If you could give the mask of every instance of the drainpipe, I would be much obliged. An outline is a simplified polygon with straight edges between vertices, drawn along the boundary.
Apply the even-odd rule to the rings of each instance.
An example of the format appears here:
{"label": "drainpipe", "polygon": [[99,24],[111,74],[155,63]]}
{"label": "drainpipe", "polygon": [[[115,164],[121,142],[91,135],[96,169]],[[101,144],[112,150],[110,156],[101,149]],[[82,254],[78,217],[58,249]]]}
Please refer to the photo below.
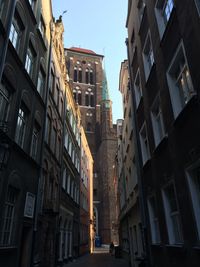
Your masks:
{"label": "drainpipe", "polygon": [[144,188],[144,184],[142,178],[142,167],[143,169],[142,160],[142,156],[140,146],[139,138],[139,131],[137,123],[136,114],[136,104],[134,90],[133,91],[134,85],[133,78],[131,72],[131,68],[129,50],[129,42],[127,37],[125,42],[127,47],[128,63],[128,67],[130,80],[131,92],[133,107],[133,123],[135,131],[134,135],[133,136],[135,148],[136,165],[138,180],[139,200],[140,212],[142,227],[142,236],[143,240],[144,250],[146,265],[148,267],[150,267],[152,262],[151,257],[149,242],[147,231],[147,210],[145,196]]}
{"label": "drainpipe", "polygon": [[9,22],[8,20],[5,36],[6,36],[5,41],[1,55],[0,68],[0,81],[2,80],[2,76],[5,62],[8,48],[9,40],[9,36],[11,27],[14,14],[15,10],[16,0],[12,0],[14,1],[11,1],[11,7],[9,11],[9,13],[7,17],[9,18]]}

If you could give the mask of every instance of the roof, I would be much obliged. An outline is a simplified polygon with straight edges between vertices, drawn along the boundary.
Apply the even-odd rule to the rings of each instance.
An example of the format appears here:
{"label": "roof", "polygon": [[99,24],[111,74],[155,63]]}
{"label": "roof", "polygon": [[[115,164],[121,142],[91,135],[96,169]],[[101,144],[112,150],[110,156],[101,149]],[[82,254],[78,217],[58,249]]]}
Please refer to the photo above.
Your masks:
{"label": "roof", "polygon": [[94,51],[86,49],[76,47],[72,47],[68,49],[71,50],[83,53],[92,54],[96,54]]}
{"label": "roof", "polygon": [[102,55],[98,54],[91,50],[82,48],[74,47],[70,47],[72,48],[67,48],[65,49],[73,52],[88,54],[100,57],[105,57]]}

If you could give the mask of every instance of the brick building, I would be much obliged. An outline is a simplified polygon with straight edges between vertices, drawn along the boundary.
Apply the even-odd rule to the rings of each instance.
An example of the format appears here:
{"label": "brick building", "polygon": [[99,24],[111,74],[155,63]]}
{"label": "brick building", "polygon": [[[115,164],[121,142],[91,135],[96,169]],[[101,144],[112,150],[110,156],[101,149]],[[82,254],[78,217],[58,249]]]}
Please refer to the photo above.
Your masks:
{"label": "brick building", "polygon": [[100,236],[103,243],[109,243],[111,239],[111,219],[109,210],[110,186],[111,176],[113,176],[112,166],[116,151],[114,152],[116,137],[112,122],[112,109],[110,100],[106,98],[107,96],[107,82],[103,87],[103,82],[105,77],[102,65],[103,57],[90,50],[73,47],[66,50],[66,62],[69,73],[70,80],[75,100],[79,106],[81,114],[81,120],[94,161],[94,190],[93,188],[94,196],[94,209],[95,227],[96,235]]}

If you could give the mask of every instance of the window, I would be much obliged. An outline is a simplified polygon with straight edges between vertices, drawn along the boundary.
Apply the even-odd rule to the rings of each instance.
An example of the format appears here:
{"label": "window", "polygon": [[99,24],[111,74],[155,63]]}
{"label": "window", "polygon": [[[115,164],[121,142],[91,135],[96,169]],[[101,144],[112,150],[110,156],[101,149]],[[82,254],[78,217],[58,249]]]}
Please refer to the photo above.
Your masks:
{"label": "window", "polygon": [[167,78],[170,94],[174,116],[176,118],[186,105],[192,97],[196,94],[194,90],[188,66],[184,49],[183,44],[181,43],[178,48],[172,60],[168,70],[167,73]]}
{"label": "window", "polygon": [[77,67],[74,67],[74,82],[77,82],[78,80],[78,76]]}
{"label": "window", "polygon": [[24,143],[25,135],[27,124],[28,117],[28,113],[25,107],[23,106],[25,105],[21,105],[20,109],[19,110],[17,122],[15,137],[15,140],[18,144],[20,146],[23,148]]}
{"label": "window", "polygon": [[5,4],[5,0],[0,0],[0,19],[2,16]]}
{"label": "window", "polygon": [[151,233],[152,243],[155,244],[160,243],[160,237],[159,224],[157,214],[156,205],[156,201],[155,197],[152,197],[148,199],[148,208],[150,223]]}
{"label": "window", "polygon": [[33,10],[34,10],[36,2],[36,0],[29,0],[29,2]]}
{"label": "window", "polygon": [[90,93],[90,106],[93,107],[94,107],[94,97],[93,93]]}
{"label": "window", "polygon": [[10,107],[11,99],[11,93],[7,85],[4,81],[5,80],[2,80],[2,84],[0,84],[0,122],[4,122],[8,120],[8,116]]}
{"label": "window", "polygon": [[175,193],[175,189],[173,184],[170,184],[162,190],[162,194],[164,206],[165,215],[168,233],[169,240],[169,244],[181,244],[183,243],[182,230],[181,231],[180,215],[178,209],[178,207]]}
{"label": "window", "polygon": [[171,15],[174,5],[174,1],[172,0],[157,0],[155,7],[155,13],[159,30],[160,37],[162,38],[163,35],[166,27]]}
{"label": "window", "polygon": [[77,104],[82,105],[82,95],[80,90],[78,86],[77,88],[73,90],[74,99]]}
{"label": "window", "polygon": [[12,22],[10,31],[9,38],[13,46],[16,50],[17,51],[19,51],[20,42],[22,34],[22,32],[19,21],[19,18],[16,17],[16,14]]}
{"label": "window", "polygon": [[81,84],[82,80],[82,70],[79,66],[78,73],[78,82],[80,82]]}
{"label": "window", "polygon": [[140,138],[141,150],[142,154],[143,164],[147,163],[146,162],[150,157],[149,146],[147,134],[146,125],[145,122],[141,128],[140,133]]}
{"label": "window", "polygon": [[191,197],[193,207],[194,215],[196,223],[198,235],[198,239],[200,242],[200,168],[199,163],[198,165],[192,168],[186,172],[187,174],[188,181]]}
{"label": "window", "polygon": [[17,190],[14,188],[10,186],[9,186],[7,191],[5,204],[4,211],[3,223],[1,240],[1,246],[9,246],[13,244],[13,229],[15,213],[15,207],[17,196]]}
{"label": "window", "polygon": [[38,142],[39,140],[39,125],[35,124],[33,130],[32,137],[31,150],[31,154],[32,158],[37,159]]}
{"label": "window", "polygon": [[39,29],[42,36],[44,39],[45,35],[46,29],[44,21],[42,17],[40,19],[39,25]]}
{"label": "window", "polygon": [[150,32],[148,32],[145,43],[143,51],[143,58],[145,74],[146,79],[147,81],[152,67],[154,63],[154,56],[152,46],[150,34]]}
{"label": "window", "polygon": [[89,71],[90,70],[86,69],[85,77],[86,81],[86,84],[90,83],[89,82]]}
{"label": "window", "polygon": [[87,91],[85,94],[85,106],[89,106],[89,93]]}
{"label": "window", "polygon": [[42,96],[44,95],[45,83],[45,76],[42,70],[40,69],[38,76],[37,90],[40,95]]}
{"label": "window", "polygon": [[138,4],[138,10],[139,22],[141,23],[143,17],[144,11],[146,5],[144,0],[140,0]]}
{"label": "window", "polygon": [[93,82],[93,70],[90,70],[90,84],[93,84],[94,80]]}
{"label": "window", "polygon": [[33,76],[34,60],[35,55],[34,54],[33,50],[31,46],[30,45],[27,51],[26,59],[25,64],[25,68],[28,73],[30,76],[31,77]]}
{"label": "window", "polygon": [[85,92],[85,106],[89,106],[94,107],[95,105],[94,100],[94,96],[93,91],[92,93],[90,88],[89,87],[88,91]]}
{"label": "window", "polygon": [[199,13],[200,13],[200,0],[195,0],[196,5]]}
{"label": "window", "polygon": [[157,97],[154,102],[151,109],[151,117],[153,129],[155,145],[156,146],[160,143],[164,136],[165,135],[164,126],[162,113],[160,105],[160,101],[159,97]]}
{"label": "window", "polygon": [[142,97],[142,89],[141,82],[140,73],[139,69],[138,69],[134,83],[135,97],[136,103],[136,107],[138,107],[141,99]]}

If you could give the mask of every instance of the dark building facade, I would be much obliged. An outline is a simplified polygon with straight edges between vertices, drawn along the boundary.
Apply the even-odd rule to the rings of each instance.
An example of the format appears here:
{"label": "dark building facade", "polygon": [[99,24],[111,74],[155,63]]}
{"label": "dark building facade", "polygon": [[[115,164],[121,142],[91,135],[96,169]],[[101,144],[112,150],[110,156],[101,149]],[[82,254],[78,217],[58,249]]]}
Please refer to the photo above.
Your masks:
{"label": "dark building facade", "polygon": [[41,1],[0,1],[0,167],[0,257],[0,266],[30,266],[33,247],[34,218],[39,179],[41,167],[41,155],[44,132],[44,125],[46,105],[46,80],[48,68],[49,46],[45,36],[40,27],[41,11],[42,5]]}
{"label": "dark building facade", "polygon": [[200,144],[199,140],[200,130],[199,118],[200,110],[200,100],[199,96],[200,74],[198,63],[200,56],[200,37],[199,33],[200,25],[200,5],[198,0],[186,1],[187,0],[147,1],[128,1],[128,14],[127,18],[128,38],[127,42],[131,88],[133,94],[135,125],[135,132],[137,139],[137,159],[140,163],[139,176],[139,192],[144,202],[142,216],[143,229],[147,261],[152,266],[191,266],[195,267],[199,266],[200,260],[200,181],[199,169],[200,165]]}

